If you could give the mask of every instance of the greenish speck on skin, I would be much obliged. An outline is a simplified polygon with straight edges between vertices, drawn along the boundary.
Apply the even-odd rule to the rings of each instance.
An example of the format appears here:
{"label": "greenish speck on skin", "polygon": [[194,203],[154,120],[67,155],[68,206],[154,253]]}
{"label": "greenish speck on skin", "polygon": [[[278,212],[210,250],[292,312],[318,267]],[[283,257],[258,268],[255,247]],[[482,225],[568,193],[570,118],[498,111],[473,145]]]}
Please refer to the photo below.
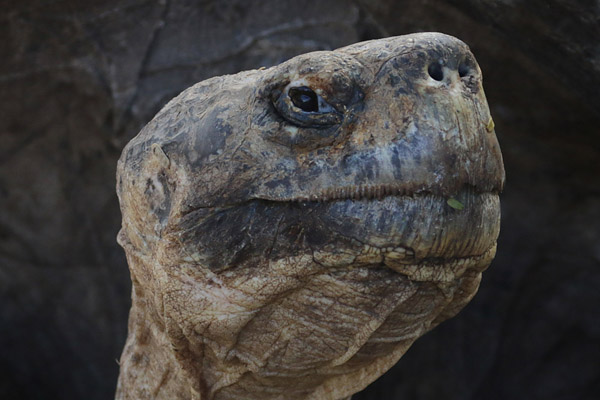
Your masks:
{"label": "greenish speck on skin", "polygon": [[447,204],[451,207],[458,210],[462,210],[464,209],[464,205],[459,201],[453,198],[449,198],[447,201]]}

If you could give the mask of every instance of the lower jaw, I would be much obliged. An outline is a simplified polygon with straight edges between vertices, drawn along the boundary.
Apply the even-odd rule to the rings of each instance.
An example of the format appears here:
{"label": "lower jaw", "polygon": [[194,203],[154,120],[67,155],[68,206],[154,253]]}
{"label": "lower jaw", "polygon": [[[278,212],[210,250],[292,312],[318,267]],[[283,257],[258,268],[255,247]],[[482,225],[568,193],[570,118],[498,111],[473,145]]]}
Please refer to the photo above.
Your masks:
{"label": "lower jaw", "polygon": [[411,263],[407,264],[391,259],[386,258],[384,261],[385,266],[400,274],[407,276],[411,281],[449,283],[453,282],[462,275],[468,269],[480,272],[484,271],[489,265],[495,256],[496,250],[495,242],[487,251],[480,255],[443,260],[434,262],[426,260],[418,263]]}
{"label": "lower jaw", "polygon": [[342,242],[346,243],[348,253],[354,255],[358,263],[382,263],[398,271],[408,269],[407,265],[434,266],[438,264],[477,263],[479,258],[493,251],[499,233],[500,223],[500,207],[498,194],[492,193],[475,193],[465,189],[455,196],[464,205],[464,209],[458,210],[449,205],[446,198],[433,195],[405,196],[390,196],[382,199],[358,200],[340,200],[322,203],[312,208],[312,213],[330,233],[329,238],[339,237],[337,250],[332,242],[328,248],[322,248],[318,242],[312,248],[337,253],[344,252]]}
{"label": "lower jaw", "polygon": [[351,253],[318,251],[313,253],[313,259],[318,263],[326,267],[340,270],[363,268],[385,268],[404,276],[412,281],[419,282],[452,283],[462,276],[466,270],[483,271],[487,268],[495,256],[496,248],[496,242],[480,255],[467,256],[444,259],[424,259],[419,261],[412,259],[399,259],[397,251],[381,251],[377,253],[372,253],[353,255]]}

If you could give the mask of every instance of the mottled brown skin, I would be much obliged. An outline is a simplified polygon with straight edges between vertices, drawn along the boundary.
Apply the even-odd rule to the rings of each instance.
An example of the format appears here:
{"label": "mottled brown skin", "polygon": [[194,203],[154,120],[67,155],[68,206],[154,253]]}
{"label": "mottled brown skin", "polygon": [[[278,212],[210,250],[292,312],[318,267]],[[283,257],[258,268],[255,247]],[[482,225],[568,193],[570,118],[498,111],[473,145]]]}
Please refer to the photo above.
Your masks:
{"label": "mottled brown skin", "polygon": [[[493,259],[499,228],[499,193],[505,180],[502,160],[482,86],[480,69],[465,43],[443,34],[425,33],[361,43],[334,51],[305,54],[272,68],[213,78],[195,85],[171,101],[126,147],[118,165],[118,192],[124,219],[119,241],[126,251],[133,283],[133,301],[117,392],[117,399],[343,399],[364,388],[393,365],[419,336],[458,312],[475,294],[483,271]],[[298,87],[311,88],[319,97],[318,109],[304,110],[291,98]],[[456,199],[465,206],[460,210],[449,199]]]}

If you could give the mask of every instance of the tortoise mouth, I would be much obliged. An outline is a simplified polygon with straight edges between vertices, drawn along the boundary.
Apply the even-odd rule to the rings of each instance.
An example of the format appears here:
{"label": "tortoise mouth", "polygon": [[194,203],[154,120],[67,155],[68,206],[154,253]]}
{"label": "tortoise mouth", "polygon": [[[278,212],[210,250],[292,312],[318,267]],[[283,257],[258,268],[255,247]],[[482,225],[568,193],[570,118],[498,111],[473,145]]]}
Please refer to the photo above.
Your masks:
{"label": "tortoise mouth", "polygon": [[[200,209],[179,220],[170,232],[176,245],[173,249],[184,248],[190,259],[207,266],[214,271],[222,271],[233,267],[256,266],[265,262],[303,254],[312,255],[312,260],[326,268],[343,268],[366,266],[383,266],[418,278],[416,270],[431,270],[430,275],[434,275],[436,270],[458,268],[463,264],[474,265],[491,253],[498,237],[500,209],[498,193],[478,193],[470,186],[452,196],[464,206],[461,211],[448,204],[448,198],[424,192],[410,195],[389,194],[375,189],[354,191],[363,197],[356,199],[344,199],[279,201],[254,199],[247,202],[219,209]],[[378,193],[386,193],[378,198]]]}
{"label": "tortoise mouth", "polygon": [[389,184],[375,185],[366,184],[362,185],[357,185],[337,187],[328,188],[317,193],[307,196],[300,196],[292,201],[331,201],[351,199],[351,200],[374,199],[380,200],[387,196],[406,196],[414,194],[409,190],[399,185]]}
{"label": "tortoise mouth", "polygon": [[[363,184],[361,185],[352,185],[348,186],[332,187],[321,190],[314,194],[304,196],[300,196],[290,199],[267,199],[270,201],[291,201],[302,202],[311,201],[324,202],[340,200],[380,200],[388,196],[400,197],[409,196],[407,197],[434,195],[435,196],[442,196],[436,191],[428,188],[417,190],[398,184],[381,184],[377,185],[371,184]],[[493,191],[481,190],[477,186],[465,185],[461,192],[478,193],[485,193],[498,194],[500,190],[491,190]]]}
{"label": "tortoise mouth", "polygon": [[340,259],[345,254],[351,254],[357,257],[357,263],[383,263],[397,270],[408,269],[407,265],[434,265],[460,259],[473,258],[474,263],[478,257],[485,255],[495,245],[499,232],[500,207],[498,194],[491,192],[478,193],[473,187],[466,187],[451,197],[439,196],[427,192],[415,193],[411,195],[391,195],[376,189],[355,191],[351,194],[362,196],[357,199],[331,199],[327,201],[301,202],[299,207],[307,207],[312,215],[317,215],[319,223],[330,231],[334,237],[347,238],[351,245],[345,245],[340,241],[337,245],[315,246],[320,251],[338,253]]}

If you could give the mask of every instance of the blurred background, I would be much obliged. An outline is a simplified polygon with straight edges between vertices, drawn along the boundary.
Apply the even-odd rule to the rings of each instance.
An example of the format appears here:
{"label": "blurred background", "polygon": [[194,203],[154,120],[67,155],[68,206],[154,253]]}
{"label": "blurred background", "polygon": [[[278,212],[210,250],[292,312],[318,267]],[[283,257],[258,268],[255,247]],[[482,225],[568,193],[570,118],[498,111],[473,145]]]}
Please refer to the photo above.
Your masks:
{"label": "blurred background", "polygon": [[124,254],[114,240],[120,224],[114,174],[120,150],[167,101],[192,84],[212,76],[272,65],[304,52],[335,48],[358,41],[421,31],[439,31],[457,36],[470,45],[483,70],[485,87],[506,164],[507,182],[502,199],[503,218],[497,258],[485,275],[479,294],[460,314],[417,341],[396,366],[354,399],[449,399],[599,399],[600,394],[600,2],[595,0],[374,0],[370,1],[236,0],[108,0],[96,1],[50,0],[0,2],[0,399],[109,399],[113,398],[130,302],[130,280]]}

